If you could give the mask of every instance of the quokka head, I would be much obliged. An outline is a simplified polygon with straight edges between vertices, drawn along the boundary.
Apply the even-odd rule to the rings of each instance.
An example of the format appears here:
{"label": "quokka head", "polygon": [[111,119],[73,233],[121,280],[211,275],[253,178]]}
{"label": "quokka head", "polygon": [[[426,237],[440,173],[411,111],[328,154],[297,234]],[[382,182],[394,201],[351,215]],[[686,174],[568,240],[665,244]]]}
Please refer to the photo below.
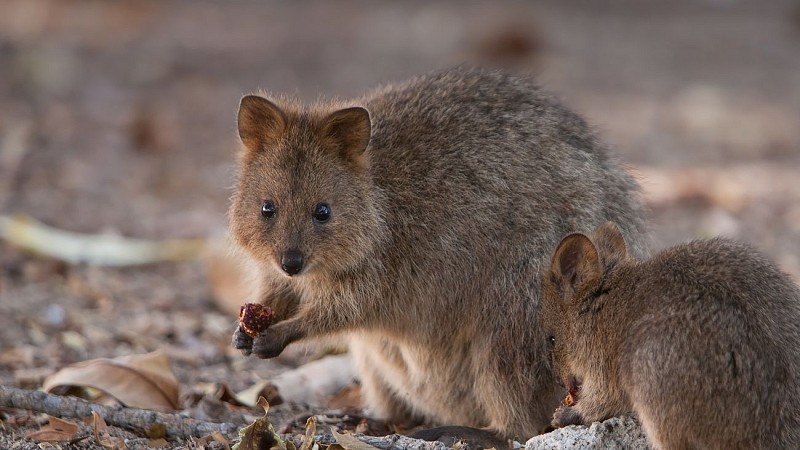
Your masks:
{"label": "quokka head", "polygon": [[368,175],[369,158],[366,152],[370,140],[371,126],[369,112],[362,107],[301,109],[289,103],[282,107],[260,96],[248,95],[241,100],[238,116],[238,132],[244,147],[240,155],[238,181],[229,213],[232,233],[239,244],[258,260],[271,265],[287,276],[296,277],[325,271],[329,272],[346,271],[366,257],[380,229],[380,217],[377,211]]}
{"label": "quokka head", "polygon": [[[542,278],[542,293],[539,322],[551,354],[555,377],[566,387],[572,390],[581,380],[575,380],[575,365],[592,350],[584,348],[585,341],[578,338],[583,333],[588,333],[589,319],[602,296],[613,295],[614,285],[610,278],[629,258],[623,237],[616,225],[610,222],[599,227],[589,234],[572,233],[561,240],[552,257],[550,268],[546,270]],[[624,325],[620,324],[607,324],[611,327]]]}

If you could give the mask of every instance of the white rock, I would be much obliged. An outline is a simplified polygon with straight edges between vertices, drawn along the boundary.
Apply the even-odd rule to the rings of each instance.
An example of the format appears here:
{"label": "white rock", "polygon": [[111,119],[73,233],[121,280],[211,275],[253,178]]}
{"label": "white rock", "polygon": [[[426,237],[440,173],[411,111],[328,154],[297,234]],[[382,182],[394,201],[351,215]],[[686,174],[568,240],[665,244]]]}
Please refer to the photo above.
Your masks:
{"label": "white rock", "polygon": [[588,426],[570,426],[558,429],[552,432],[534,437],[527,441],[525,450],[545,450],[594,449],[617,449],[621,450],[634,449],[647,449],[648,447],[644,432],[636,420],[630,417],[618,417],[601,422],[596,422]]}

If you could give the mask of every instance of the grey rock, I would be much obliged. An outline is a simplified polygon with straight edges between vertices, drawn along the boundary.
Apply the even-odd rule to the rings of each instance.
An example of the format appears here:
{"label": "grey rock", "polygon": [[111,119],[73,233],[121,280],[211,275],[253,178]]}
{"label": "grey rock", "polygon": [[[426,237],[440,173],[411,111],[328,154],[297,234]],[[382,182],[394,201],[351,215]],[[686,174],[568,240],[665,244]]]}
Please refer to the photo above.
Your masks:
{"label": "grey rock", "polygon": [[527,441],[525,450],[542,450],[597,449],[647,449],[648,445],[645,434],[638,422],[633,417],[617,417],[601,422],[596,422],[587,427],[574,425],[558,429],[552,432],[534,437]]}

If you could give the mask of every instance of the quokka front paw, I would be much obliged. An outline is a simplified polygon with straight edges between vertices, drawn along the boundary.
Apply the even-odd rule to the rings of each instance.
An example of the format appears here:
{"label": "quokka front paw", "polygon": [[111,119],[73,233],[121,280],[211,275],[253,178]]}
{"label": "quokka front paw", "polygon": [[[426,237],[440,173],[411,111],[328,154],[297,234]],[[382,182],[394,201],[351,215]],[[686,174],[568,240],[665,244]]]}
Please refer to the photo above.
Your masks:
{"label": "quokka front paw", "polygon": [[274,328],[269,328],[253,338],[251,349],[252,353],[259,358],[266,359],[277,357],[283,351],[290,341],[285,334],[280,332],[280,327],[276,327]]}
{"label": "quokka front paw", "polygon": [[235,349],[241,350],[244,355],[247,356],[251,354],[254,343],[254,338],[247,334],[241,326],[237,326],[237,328],[233,334],[232,339],[232,344]]}
{"label": "quokka front paw", "polygon": [[578,425],[583,424],[584,421],[582,417],[575,407],[559,406],[555,411],[553,415],[553,419],[551,423],[552,427],[558,428],[570,425]]}

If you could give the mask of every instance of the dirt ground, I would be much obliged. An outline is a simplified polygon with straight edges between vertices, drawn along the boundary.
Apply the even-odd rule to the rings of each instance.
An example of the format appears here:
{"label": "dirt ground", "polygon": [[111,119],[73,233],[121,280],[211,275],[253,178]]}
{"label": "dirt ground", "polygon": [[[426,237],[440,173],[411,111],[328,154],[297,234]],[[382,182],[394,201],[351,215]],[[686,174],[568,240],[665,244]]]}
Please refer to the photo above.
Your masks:
{"label": "dirt ground", "polygon": [[[302,99],[355,96],[376,85],[452,64],[467,62],[533,74],[574,109],[583,114],[639,178],[650,210],[654,249],[693,238],[724,234],[753,243],[800,281],[800,3],[794,0],[619,1],[467,2],[273,2],[145,1],[134,2],[7,0],[0,3],[0,215],[23,213],[60,229],[86,233],[111,232],[144,239],[201,238],[224,236],[235,149],[235,113],[241,95],[258,89],[295,94]],[[38,388],[45,377],[71,362],[165,349],[185,395],[206,383],[225,383],[237,392],[299,363],[302,352],[270,362],[246,359],[228,347],[235,318],[218,307],[203,261],[116,268],[70,265],[29,254],[0,241],[0,385]],[[0,410],[0,448],[40,448],[19,436],[25,428],[9,421],[16,413]],[[100,448],[89,440],[61,448]],[[198,445],[174,440],[171,446]]]}

